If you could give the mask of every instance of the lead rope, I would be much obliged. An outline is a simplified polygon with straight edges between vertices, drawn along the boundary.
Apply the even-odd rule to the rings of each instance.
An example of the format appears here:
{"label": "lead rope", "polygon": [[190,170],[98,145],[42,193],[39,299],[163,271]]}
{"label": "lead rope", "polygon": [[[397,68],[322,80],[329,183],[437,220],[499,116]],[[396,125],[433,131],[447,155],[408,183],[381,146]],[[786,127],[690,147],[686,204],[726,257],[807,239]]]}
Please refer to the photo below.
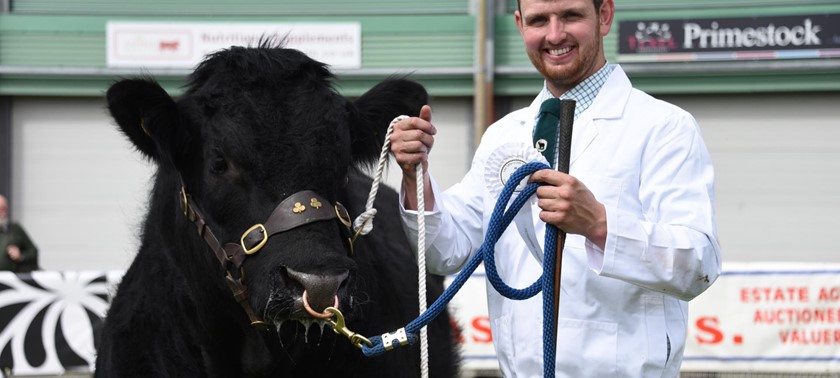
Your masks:
{"label": "lead rope", "polygon": [[[425,313],[427,309],[426,294],[426,274],[425,251],[425,217],[424,213],[425,209],[424,198],[424,180],[422,163],[416,165],[417,214],[418,234],[418,245],[417,249],[418,261],[418,292],[419,314]],[[429,378],[429,364],[427,327],[423,326],[420,330],[421,370],[421,378]]]}
{"label": "lead rope", "polygon": [[[511,176],[500,194],[493,212],[484,241],[475,254],[427,311],[426,306],[425,251],[424,187],[422,163],[416,167],[418,241],[418,285],[420,312],[418,318],[395,332],[371,337],[367,345],[358,345],[366,356],[371,357],[381,354],[396,347],[420,342],[421,356],[421,378],[429,378],[427,325],[444,310],[449,302],[460,289],[480,263],[484,263],[488,281],[504,297],[517,300],[531,298],[539,292],[543,292],[543,369],[545,378],[555,377],[556,341],[552,343],[553,321],[556,315],[549,301],[553,298],[555,270],[554,259],[556,253],[558,229],[550,225],[546,225],[543,274],[528,287],[519,289],[513,288],[504,283],[496,269],[494,251],[496,242],[518,212],[535,192],[539,184],[530,183],[511,201],[518,183],[535,171],[551,168],[541,162],[530,162],[517,169]],[[409,117],[400,115],[392,121],[388,128],[365,211],[356,218],[354,225],[356,236],[368,234],[372,229],[372,220],[376,213],[373,205],[390,147],[390,138],[395,124]]]}
{"label": "lead rope", "polygon": [[555,272],[554,262],[557,246],[557,227],[547,226],[545,231],[544,270],[538,279],[527,287],[519,289],[508,286],[499,276],[495,262],[495,245],[521,208],[528,203],[540,184],[531,182],[519,192],[517,185],[530,174],[551,167],[541,162],[531,162],[523,165],[512,174],[499,196],[487,228],[484,241],[476,252],[427,311],[423,313],[404,327],[390,333],[369,337],[370,344],[360,345],[363,353],[369,357],[378,356],[396,347],[416,344],[419,340],[418,332],[445,310],[447,305],[481,263],[484,263],[487,279],[498,293],[507,298],[518,300],[528,299],[543,291],[543,365],[545,378],[555,377],[555,366],[556,348],[550,337],[552,330],[551,321],[554,317],[553,306],[546,305],[545,297],[552,298],[554,290],[553,284]]}
{"label": "lead rope", "polygon": [[[427,310],[426,293],[425,232],[425,214],[423,170],[422,164],[417,164],[416,169],[417,213],[418,235],[417,251],[418,259],[418,292],[419,314],[423,314]],[[374,175],[370,193],[366,203],[365,210],[354,221],[354,227],[355,235],[367,235],[373,228],[373,219],[378,211],[373,207],[390,148],[390,138],[395,124],[410,117],[402,115],[392,119],[386,132],[375,175]],[[429,363],[427,327],[424,325],[420,330],[421,378],[429,378]]]}

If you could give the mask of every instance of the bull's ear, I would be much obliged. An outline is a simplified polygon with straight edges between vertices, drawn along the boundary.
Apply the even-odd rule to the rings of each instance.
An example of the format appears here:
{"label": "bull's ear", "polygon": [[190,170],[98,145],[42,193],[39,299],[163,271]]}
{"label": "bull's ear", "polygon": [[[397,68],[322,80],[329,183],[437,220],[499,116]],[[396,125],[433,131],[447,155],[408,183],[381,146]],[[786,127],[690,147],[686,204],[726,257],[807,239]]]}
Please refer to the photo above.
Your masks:
{"label": "bull's ear", "polygon": [[141,153],[159,163],[161,156],[158,141],[167,139],[177,125],[178,115],[177,107],[173,99],[158,83],[151,79],[127,79],[116,82],[109,88],[106,94],[106,98],[109,111],[121,130]]}
{"label": "bull's ear", "polygon": [[391,121],[396,117],[402,115],[417,116],[422,106],[428,104],[428,95],[424,87],[419,83],[403,78],[389,78],[375,86],[354,101],[355,116],[351,126],[353,156],[355,161],[361,163],[370,163],[375,161],[379,156],[387,129]]}

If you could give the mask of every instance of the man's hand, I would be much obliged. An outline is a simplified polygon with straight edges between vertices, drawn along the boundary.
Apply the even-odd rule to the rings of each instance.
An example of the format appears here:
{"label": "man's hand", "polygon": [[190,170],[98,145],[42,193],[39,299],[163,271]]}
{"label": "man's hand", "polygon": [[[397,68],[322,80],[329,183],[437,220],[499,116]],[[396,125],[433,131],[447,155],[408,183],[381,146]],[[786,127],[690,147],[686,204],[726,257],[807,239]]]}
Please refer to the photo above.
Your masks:
{"label": "man's hand", "polygon": [[428,170],[428,157],[434,143],[434,136],[438,130],[431,124],[432,112],[428,105],[424,105],[420,111],[419,117],[412,117],[399,122],[395,125],[390,137],[391,149],[396,161],[402,170],[403,176],[403,186],[405,190],[405,208],[411,210],[417,210],[417,199],[416,168],[418,164],[422,164],[424,185],[425,210],[430,210],[434,208],[434,202]]}
{"label": "man's hand", "polygon": [[438,130],[431,124],[432,114],[431,108],[425,104],[420,111],[419,117],[412,117],[404,120],[396,124],[390,137],[391,149],[396,161],[402,170],[405,179],[414,182],[416,171],[416,165],[423,163],[424,172],[428,166],[428,156],[434,144],[434,136]]}
{"label": "man's hand", "polygon": [[539,215],[540,219],[559,228],[569,234],[581,234],[604,250],[607,231],[606,211],[604,205],[597,201],[593,194],[584,184],[574,177],[561,172],[545,169],[534,173],[531,177],[531,181],[547,184],[540,186],[537,190],[538,205],[542,210]]}
{"label": "man's hand", "polygon": [[18,246],[14,245],[9,245],[6,250],[6,252],[10,259],[15,262],[21,262],[23,259],[23,257]]}

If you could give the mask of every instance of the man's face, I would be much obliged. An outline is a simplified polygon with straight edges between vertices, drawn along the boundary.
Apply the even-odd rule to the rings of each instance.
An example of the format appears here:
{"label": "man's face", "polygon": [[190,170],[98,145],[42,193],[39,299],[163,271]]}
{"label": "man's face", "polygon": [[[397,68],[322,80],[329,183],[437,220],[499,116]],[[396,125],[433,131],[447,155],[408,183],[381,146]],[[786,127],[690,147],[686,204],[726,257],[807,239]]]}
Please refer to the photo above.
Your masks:
{"label": "man's face", "polygon": [[605,0],[602,5],[600,11],[596,10],[592,0],[520,0],[520,10],[515,11],[515,18],[526,48],[527,54],[532,63],[546,80],[549,90],[556,96],[570,89],[600,69],[605,61],[602,43],[602,39],[610,30],[614,12],[614,4],[612,0]]}

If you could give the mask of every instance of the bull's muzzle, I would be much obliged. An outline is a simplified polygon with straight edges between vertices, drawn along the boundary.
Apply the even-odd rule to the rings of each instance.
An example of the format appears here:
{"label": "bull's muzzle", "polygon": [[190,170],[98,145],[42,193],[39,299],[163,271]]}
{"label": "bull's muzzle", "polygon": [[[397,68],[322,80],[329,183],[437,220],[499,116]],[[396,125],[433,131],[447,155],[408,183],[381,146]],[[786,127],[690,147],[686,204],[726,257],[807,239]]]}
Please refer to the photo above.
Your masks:
{"label": "bull's muzzle", "polygon": [[317,318],[325,318],[331,316],[325,313],[325,309],[329,307],[339,307],[337,293],[339,289],[349,276],[349,272],[333,275],[322,275],[298,272],[291,269],[287,269],[288,276],[302,285],[303,289],[302,298],[304,306],[309,314]]}

